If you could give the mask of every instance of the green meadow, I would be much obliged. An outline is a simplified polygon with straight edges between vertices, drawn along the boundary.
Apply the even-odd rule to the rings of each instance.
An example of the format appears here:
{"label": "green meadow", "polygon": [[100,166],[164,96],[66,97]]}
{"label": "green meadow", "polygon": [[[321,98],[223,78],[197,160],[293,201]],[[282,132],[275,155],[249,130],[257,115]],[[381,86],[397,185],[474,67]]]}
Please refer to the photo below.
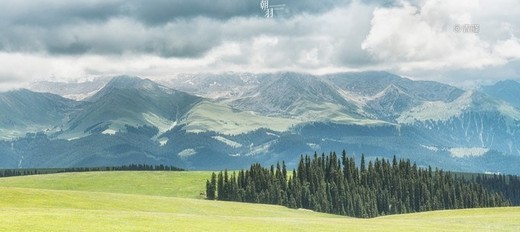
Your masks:
{"label": "green meadow", "polygon": [[205,180],[210,176],[210,172],[152,172],[139,171],[135,172],[101,172],[69,173],[0,178],[0,231],[7,231],[520,231],[520,207],[456,210],[451,210],[388,216],[370,219],[361,219],[318,213],[306,210],[298,210],[277,206],[204,200],[200,193],[205,191]]}

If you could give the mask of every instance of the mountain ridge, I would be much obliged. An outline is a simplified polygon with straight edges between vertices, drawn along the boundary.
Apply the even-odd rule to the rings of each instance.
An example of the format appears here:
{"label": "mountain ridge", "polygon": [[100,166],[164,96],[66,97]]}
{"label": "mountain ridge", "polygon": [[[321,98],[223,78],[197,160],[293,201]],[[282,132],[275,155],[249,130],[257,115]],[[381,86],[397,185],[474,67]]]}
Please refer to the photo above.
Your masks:
{"label": "mountain ridge", "polygon": [[517,108],[520,108],[520,99],[516,96],[517,94],[520,90],[520,84],[518,81],[512,80],[503,80],[505,81],[500,81],[494,84],[495,85],[484,86],[480,88],[481,91],[489,95],[497,98],[509,103]]}
{"label": "mountain ridge", "polygon": [[[225,74],[220,83],[217,75],[187,75],[161,83],[137,77],[119,76],[105,83],[101,89],[89,97],[80,101],[70,100],[70,106],[60,106],[59,122],[46,126],[55,129],[25,128],[13,133],[6,123],[0,124],[0,133],[11,135],[0,140],[0,159],[11,165],[52,165],[51,161],[67,166],[90,165],[117,165],[135,162],[176,165],[185,168],[237,168],[249,162],[269,162],[284,158],[290,166],[299,154],[346,149],[355,154],[366,153],[368,158],[387,157],[394,155],[410,159],[424,166],[430,165],[457,171],[465,171],[518,173],[512,164],[520,162],[520,111],[505,100],[477,91],[466,91],[444,84],[428,81],[415,81],[384,72],[339,73],[320,76],[287,72],[274,74]],[[14,119],[14,115],[1,113],[0,118]],[[30,109],[30,106],[19,105],[23,109]],[[26,134],[38,132],[38,136]]]}

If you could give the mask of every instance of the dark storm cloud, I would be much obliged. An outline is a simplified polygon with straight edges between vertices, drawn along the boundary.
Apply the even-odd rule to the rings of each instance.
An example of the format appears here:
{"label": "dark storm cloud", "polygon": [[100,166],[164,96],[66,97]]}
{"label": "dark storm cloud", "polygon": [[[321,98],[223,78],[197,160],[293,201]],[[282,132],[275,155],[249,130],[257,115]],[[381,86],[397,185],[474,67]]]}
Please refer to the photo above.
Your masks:
{"label": "dark storm cloud", "polygon": [[227,19],[239,16],[249,16],[258,15],[259,11],[259,6],[252,1],[234,0],[160,0],[149,1],[143,0],[131,0],[127,1],[119,0],[95,1],[42,0],[44,1],[9,1],[8,5],[0,10],[4,16],[0,16],[3,20],[15,25],[24,25],[53,26],[81,22],[103,22],[112,18],[125,17],[150,25],[164,24],[173,20],[186,19],[197,17],[205,17],[217,19]]}
{"label": "dark storm cloud", "polygon": [[[244,17],[263,16],[260,7],[260,0],[158,0],[154,1],[140,0],[126,1],[121,7],[121,13],[138,19],[149,24],[159,24],[182,18],[205,17],[224,20],[236,17]],[[285,5],[284,9],[279,12],[279,16],[286,17],[290,17],[304,13],[309,14],[319,14],[352,2],[351,0],[269,0],[270,5]],[[395,4],[396,0],[363,0],[359,2],[370,4],[375,4],[383,6],[390,6]]]}
{"label": "dark storm cloud", "polygon": [[[339,52],[333,55],[340,64],[369,62],[369,57],[360,48],[359,44],[365,37],[370,27],[371,12],[367,11],[357,17],[352,17],[347,21],[338,23],[333,30],[325,30],[336,19],[317,22],[312,20],[340,8],[345,8],[353,3],[349,0],[270,0],[270,4],[285,4],[285,9],[280,12],[276,20],[263,20],[259,0],[156,0],[152,1],[140,0],[82,0],[78,1],[58,0],[7,0],[0,9],[0,52],[44,53],[50,55],[77,55],[92,54],[97,55],[150,54],[162,57],[199,58],[226,42],[246,43],[251,42],[258,36],[283,36],[286,47],[277,47],[277,51],[287,51],[286,55],[299,53],[293,49],[298,47],[305,48],[314,47],[315,37],[326,36],[335,38],[328,41],[321,41],[319,46],[323,47],[329,43],[336,43]],[[355,3],[360,5],[373,4],[374,0],[367,0]],[[386,5],[388,1],[381,1],[376,4]],[[337,15],[340,21],[343,15]],[[291,41],[300,41],[291,45]]]}
{"label": "dark storm cloud", "polygon": [[57,54],[74,55],[87,53],[91,48],[89,45],[77,42],[73,42],[69,44],[53,45],[55,44],[48,45],[47,50],[51,53]]}
{"label": "dark storm cloud", "polygon": [[[140,0],[127,1],[121,7],[121,13],[138,19],[149,24],[159,24],[182,18],[205,17],[224,20],[236,17],[247,17],[262,16],[263,14],[260,9],[260,0],[158,0],[154,1]],[[270,0],[269,5],[285,5],[284,9],[277,13],[282,17],[291,17],[301,14],[319,14],[338,7],[344,6],[352,2],[352,0]],[[375,4],[383,6],[391,6],[395,4],[396,0],[362,0],[361,3],[368,4]]]}
{"label": "dark storm cloud", "polygon": [[22,1],[7,0],[9,1],[3,1],[0,10],[0,20],[1,18],[4,26],[55,26],[63,24],[69,24],[83,21],[98,22],[102,22],[119,15],[121,11],[121,2],[119,1],[84,1],[57,1],[53,0],[31,1],[20,0]]}
{"label": "dark storm cloud", "polygon": [[[60,55],[144,53],[168,57],[200,57],[211,49],[220,45],[222,41],[249,39],[253,35],[264,33],[280,33],[286,35],[288,31],[293,32],[293,37],[314,29],[307,27],[272,29],[262,30],[266,27],[253,22],[262,18],[259,0],[159,0],[152,1],[142,0],[95,0],[91,1],[45,0],[8,0],[3,2],[0,11],[0,51],[29,53],[34,52]],[[290,18],[305,14],[320,14],[346,4],[347,0],[270,0],[271,4],[286,4],[286,9],[280,13],[280,17]],[[235,24],[229,21],[237,19],[244,21],[251,19],[253,25]]]}
{"label": "dark storm cloud", "polygon": [[[175,20],[202,17],[225,20],[235,17],[243,17],[262,16],[258,0],[156,0],[152,1],[146,0],[113,0],[99,1],[37,0],[7,0],[2,3],[0,18],[5,22],[16,25],[45,25],[50,26],[80,21],[95,22],[101,22],[116,17],[128,17],[150,25],[163,24]],[[269,4],[285,4],[286,8],[282,13],[286,16],[291,16],[303,13],[321,13],[349,2],[346,0],[271,0]]]}
{"label": "dark storm cloud", "polygon": [[136,18],[138,20],[150,25],[163,24],[174,20],[185,19],[196,17],[205,17],[224,20],[234,17],[240,17],[255,16],[259,14],[259,6],[253,3],[257,1],[231,0],[192,0],[188,1],[184,0],[176,0],[172,1],[166,0],[151,1],[137,0],[125,3],[126,15]]}

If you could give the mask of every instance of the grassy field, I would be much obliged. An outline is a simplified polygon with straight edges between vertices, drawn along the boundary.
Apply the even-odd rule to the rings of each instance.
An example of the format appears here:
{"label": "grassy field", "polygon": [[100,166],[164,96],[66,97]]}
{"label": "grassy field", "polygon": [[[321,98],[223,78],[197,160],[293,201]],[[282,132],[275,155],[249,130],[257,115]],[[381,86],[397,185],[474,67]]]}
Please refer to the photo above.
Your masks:
{"label": "grassy field", "polygon": [[199,194],[205,191],[205,182],[212,172],[199,172],[195,171],[183,172],[163,172],[159,171],[155,172],[141,171],[122,171],[120,172],[91,172],[69,173],[4,178],[0,178],[0,186],[43,189],[64,190],[72,190],[94,192],[103,192],[161,196],[191,198],[204,198]]}
{"label": "grassy field", "polygon": [[7,231],[520,231],[520,207],[441,211],[401,215],[396,215],[370,219],[360,219],[317,213],[305,210],[294,210],[279,206],[211,201],[201,199],[200,192],[204,192],[204,183],[210,172],[91,172],[0,178],[0,231]]}

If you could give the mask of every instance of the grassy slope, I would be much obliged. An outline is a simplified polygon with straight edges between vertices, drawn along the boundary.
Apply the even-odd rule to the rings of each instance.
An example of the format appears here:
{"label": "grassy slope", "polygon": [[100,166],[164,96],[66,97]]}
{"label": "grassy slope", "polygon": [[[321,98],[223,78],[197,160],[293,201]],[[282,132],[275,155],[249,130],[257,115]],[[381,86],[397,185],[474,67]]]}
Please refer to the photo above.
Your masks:
{"label": "grassy slope", "polygon": [[124,193],[130,194],[149,195],[190,198],[202,198],[199,193],[205,191],[205,181],[209,177],[211,172],[199,172],[195,171],[183,172],[129,172],[97,172],[67,173],[5,178],[0,178],[0,186],[43,189],[66,190],[71,190],[97,192]]}
{"label": "grassy slope", "polygon": [[234,110],[228,106],[207,102],[202,102],[193,108],[186,118],[186,119],[180,123],[185,123],[184,129],[191,132],[212,131],[218,131],[227,134],[234,135],[252,131],[261,128],[265,128],[266,126],[265,122],[269,122],[268,129],[275,131],[287,131],[290,127],[300,123],[300,121],[292,119],[277,117],[270,117],[258,115],[248,112],[240,112]]}
{"label": "grassy slope", "polygon": [[207,172],[104,172],[99,173],[76,173],[6,178],[0,179],[0,231],[68,231],[72,230],[123,231],[231,231],[337,231],[346,230],[371,231],[520,231],[520,208],[503,208],[445,211],[390,216],[371,219],[359,219],[323,214],[302,210],[293,210],[278,206],[200,200],[199,193],[204,190],[204,180],[209,176]]}

